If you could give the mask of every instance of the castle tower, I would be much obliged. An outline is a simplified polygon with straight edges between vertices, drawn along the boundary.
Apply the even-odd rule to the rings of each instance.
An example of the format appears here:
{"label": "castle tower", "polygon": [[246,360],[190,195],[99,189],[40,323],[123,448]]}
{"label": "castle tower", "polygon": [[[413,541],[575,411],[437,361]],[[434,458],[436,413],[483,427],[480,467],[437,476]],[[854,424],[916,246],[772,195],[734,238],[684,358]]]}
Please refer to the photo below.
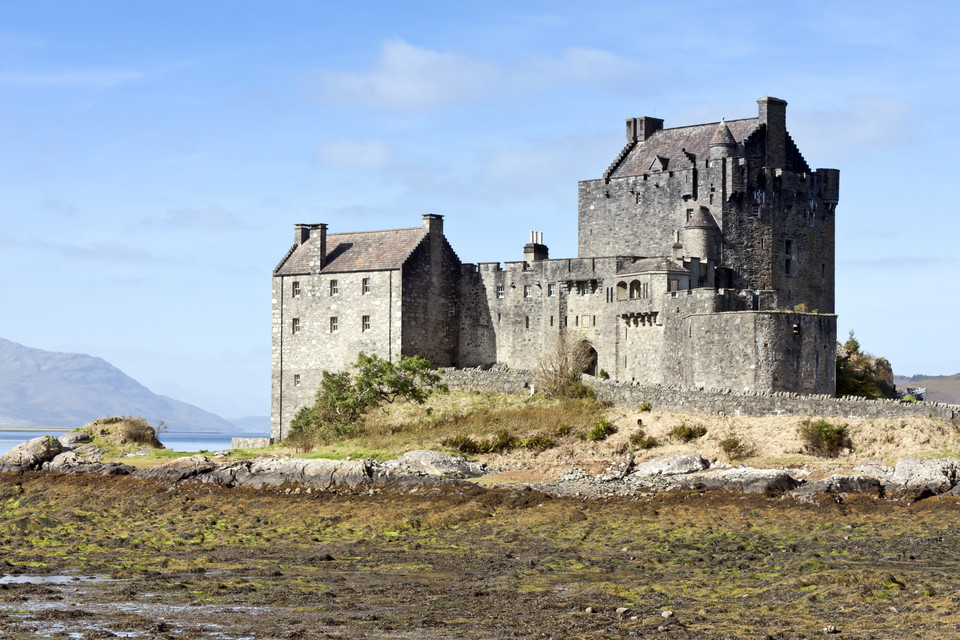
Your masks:
{"label": "castle tower", "polygon": [[709,145],[709,151],[710,159],[719,159],[731,156],[735,154],[737,147],[737,143],[725,121],[723,119],[718,126],[716,131]]}

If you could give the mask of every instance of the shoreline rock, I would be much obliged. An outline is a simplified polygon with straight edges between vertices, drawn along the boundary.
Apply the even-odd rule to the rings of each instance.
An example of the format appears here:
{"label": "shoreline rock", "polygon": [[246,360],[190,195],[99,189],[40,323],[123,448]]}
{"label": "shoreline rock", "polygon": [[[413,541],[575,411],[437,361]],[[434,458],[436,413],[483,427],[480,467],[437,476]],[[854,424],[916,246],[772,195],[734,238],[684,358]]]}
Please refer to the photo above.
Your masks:
{"label": "shoreline rock", "polygon": [[[137,469],[127,464],[101,462],[102,451],[88,444],[86,438],[58,438],[43,436],[24,442],[0,457],[0,473],[35,471],[76,474],[124,475],[166,483],[199,482],[258,489],[288,485],[320,491],[390,483],[423,484],[461,481],[497,472],[482,464],[435,451],[421,450],[408,452],[391,461],[341,459],[259,458],[215,462],[203,454],[174,459],[147,469]],[[856,468],[860,475],[835,475],[816,481],[806,481],[798,470],[754,468],[707,460],[696,453],[679,453],[634,465],[631,460],[616,473],[589,474],[576,467],[569,468],[554,481],[524,485],[551,495],[589,498],[640,495],[652,492],[691,491],[723,491],[809,499],[820,494],[840,499],[855,493],[879,498],[916,500],[935,495],[960,496],[960,458],[925,459],[906,457],[893,468],[871,463]]]}

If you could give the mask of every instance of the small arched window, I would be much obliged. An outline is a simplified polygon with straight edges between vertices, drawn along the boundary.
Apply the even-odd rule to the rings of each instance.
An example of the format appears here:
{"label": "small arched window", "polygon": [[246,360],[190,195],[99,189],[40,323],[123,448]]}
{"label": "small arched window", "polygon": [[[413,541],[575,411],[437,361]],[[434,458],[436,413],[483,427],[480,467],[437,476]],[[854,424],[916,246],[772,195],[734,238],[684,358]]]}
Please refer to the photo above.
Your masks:
{"label": "small arched window", "polygon": [[624,300],[628,299],[628,286],[626,282],[617,282],[617,300]]}
{"label": "small arched window", "polygon": [[641,297],[641,284],[639,280],[635,280],[630,283],[629,296],[630,299],[636,299]]}

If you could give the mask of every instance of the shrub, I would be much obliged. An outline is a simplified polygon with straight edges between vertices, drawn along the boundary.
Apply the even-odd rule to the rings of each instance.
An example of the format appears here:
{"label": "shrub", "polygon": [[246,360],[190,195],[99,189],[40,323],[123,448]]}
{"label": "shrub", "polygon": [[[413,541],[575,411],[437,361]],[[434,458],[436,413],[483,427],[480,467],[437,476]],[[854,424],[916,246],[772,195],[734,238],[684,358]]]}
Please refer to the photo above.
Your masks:
{"label": "shrub", "polygon": [[645,430],[641,428],[631,434],[629,440],[632,445],[641,450],[647,450],[655,447],[659,445],[658,441],[654,437],[646,435]]}
{"label": "shrub", "polygon": [[753,453],[753,447],[734,434],[720,440],[719,445],[721,449],[727,456],[731,460],[747,457]]}
{"label": "shrub", "polygon": [[826,457],[836,457],[841,448],[852,448],[846,425],[835,425],[822,418],[815,421],[806,418],[800,425],[801,434],[806,444],[807,451],[815,455]]}
{"label": "shrub", "polygon": [[616,427],[606,420],[600,419],[586,434],[586,439],[593,441],[599,441],[616,432]]}
{"label": "shrub", "polygon": [[651,404],[649,402],[643,401],[638,408],[639,413],[640,412],[649,412],[653,409],[652,408]]}
{"label": "shrub", "polygon": [[606,380],[610,378],[609,374],[603,369],[600,369],[597,376],[598,378]]}
{"label": "shrub", "polygon": [[682,423],[671,430],[671,438],[687,443],[703,436],[707,433],[707,429],[702,425],[697,424],[692,426],[686,424],[686,422],[680,422]]}
{"label": "shrub", "polygon": [[441,441],[442,445],[455,450],[461,453],[468,454],[499,453],[509,451],[521,445],[520,441],[506,430],[500,430],[491,438],[484,440],[478,440],[466,435],[458,435]]}
{"label": "shrub", "polygon": [[909,394],[904,396],[901,400],[904,403],[915,403],[919,400],[915,397]]}
{"label": "shrub", "polygon": [[522,448],[542,451],[552,447],[555,445],[554,441],[548,437],[543,435],[536,435],[528,438],[521,443]]}
{"label": "shrub", "polygon": [[568,435],[571,431],[571,427],[566,424],[561,424],[556,427],[556,432],[558,437],[564,437]]}

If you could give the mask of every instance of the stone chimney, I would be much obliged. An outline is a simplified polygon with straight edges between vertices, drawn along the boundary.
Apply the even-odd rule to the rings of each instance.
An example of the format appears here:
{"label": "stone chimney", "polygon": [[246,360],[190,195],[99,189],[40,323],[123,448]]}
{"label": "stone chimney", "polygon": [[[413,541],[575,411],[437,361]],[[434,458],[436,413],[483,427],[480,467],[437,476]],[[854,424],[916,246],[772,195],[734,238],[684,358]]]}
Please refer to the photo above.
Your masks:
{"label": "stone chimney", "polygon": [[524,246],[524,260],[530,262],[544,260],[548,259],[548,249],[543,243],[543,236],[542,232],[530,231],[530,242]]}
{"label": "stone chimney", "polygon": [[758,99],[759,111],[759,122],[766,125],[766,153],[765,166],[772,168],[783,168],[785,163],[787,133],[786,132],[785,116],[787,101],[772,97],[763,97]]}
{"label": "stone chimney", "polygon": [[650,117],[640,117],[638,118],[626,118],[626,137],[628,142],[642,142],[651,136],[657,131],[663,129],[664,120]]}
{"label": "stone chimney", "polygon": [[300,246],[306,244],[309,240],[314,239],[312,246],[313,250],[319,253],[319,262],[321,270],[325,266],[327,253],[326,243],[327,225],[323,223],[319,224],[295,224],[295,245]]}
{"label": "stone chimney", "polygon": [[422,217],[424,230],[431,234],[443,235],[443,216],[434,214],[424,214]]}

